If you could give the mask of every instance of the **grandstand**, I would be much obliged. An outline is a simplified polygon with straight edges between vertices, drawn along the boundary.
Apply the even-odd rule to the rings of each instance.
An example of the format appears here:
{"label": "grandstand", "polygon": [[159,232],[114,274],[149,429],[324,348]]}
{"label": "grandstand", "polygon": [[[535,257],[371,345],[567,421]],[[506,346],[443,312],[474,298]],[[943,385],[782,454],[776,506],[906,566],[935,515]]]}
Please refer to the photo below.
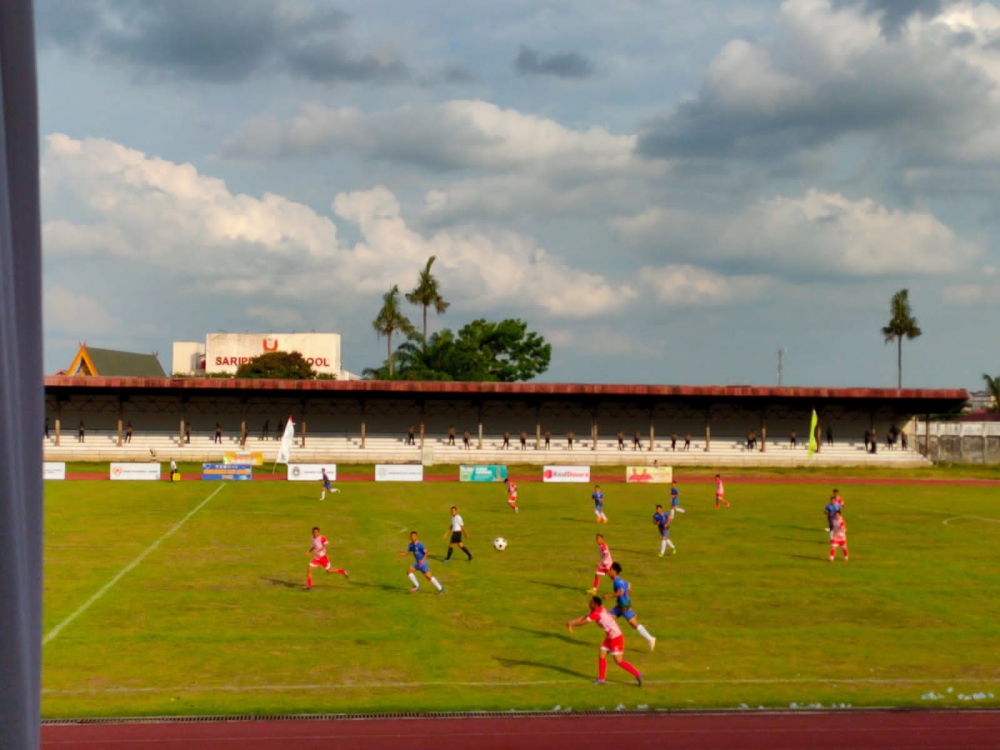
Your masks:
{"label": "grandstand", "polygon": [[[47,460],[150,460],[218,461],[228,451],[262,452],[266,462],[275,460],[277,437],[289,415],[297,423],[294,460],[357,463],[391,462],[619,465],[659,462],[665,465],[736,466],[849,465],[928,466],[921,435],[909,435],[909,450],[887,450],[884,438],[892,425],[902,429],[916,416],[957,411],[968,397],[964,390],[856,389],[625,385],[458,383],[362,381],[288,381],[176,378],[88,378],[46,377],[46,415],[54,427],[44,445]],[[806,456],[811,410],[817,410],[822,447],[811,460]],[[877,454],[864,451],[863,434],[874,428],[880,442]],[[135,427],[131,443],[123,442],[123,424]],[[86,423],[86,442],[77,442],[77,423]],[[747,449],[748,432],[757,433],[757,449]],[[510,432],[510,450],[501,449],[503,432]],[[446,442],[451,427],[457,432],[454,447]],[[221,443],[215,443],[215,423],[223,429]],[[239,447],[242,426],[248,431],[246,445]],[[527,450],[520,450],[520,432],[526,432]],[[415,443],[407,446],[407,432],[413,426]],[[464,432],[470,433],[470,449],[463,448]],[[617,432],[624,433],[624,450],[619,450]],[[833,433],[833,445],[825,444],[828,427]],[[572,449],[568,446],[568,432],[576,435]],[[544,449],[546,432],[551,434],[550,448]],[[690,449],[683,449],[686,434],[691,436]],[[797,432],[797,445],[791,446],[791,431]],[[641,448],[632,450],[637,432]],[[269,438],[262,437],[266,421]]]}

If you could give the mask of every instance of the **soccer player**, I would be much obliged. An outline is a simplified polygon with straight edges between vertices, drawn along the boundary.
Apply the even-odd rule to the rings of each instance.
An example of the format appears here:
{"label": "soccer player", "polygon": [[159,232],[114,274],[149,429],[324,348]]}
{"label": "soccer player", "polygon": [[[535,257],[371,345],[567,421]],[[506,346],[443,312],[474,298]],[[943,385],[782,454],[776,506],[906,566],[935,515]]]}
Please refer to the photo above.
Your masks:
{"label": "soccer player", "polygon": [[842,498],[839,493],[839,489],[833,488],[833,501],[837,506],[837,510],[842,510],[844,502]]}
{"label": "soccer player", "polygon": [[331,481],[328,476],[325,467],[321,469],[322,475],[321,479],[323,486],[321,494],[321,501],[324,500],[328,491],[332,493],[339,492],[340,489],[332,488]]}
{"label": "soccer player", "polygon": [[621,563],[614,562],[609,573],[613,583],[613,593],[605,596],[615,596],[617,600],[616,606],[609,611],[615,618],[624,617],[629,624],[648,642],[651,651],[655,650],[656,639],[648,632],[644,626],[638,623],[636,614],[631,606],[631,585],[621,577]]}
{"label": "soccer player", "polygon": [[312,529],[313,542],[309,552],[311,559],[307,569],[307,589],[311,591],[312,585],[312,568],[321,567],[328,573],[337,573],[343,575],[346,579],[350,577],[344,569],[333,569],[331,564],[327,556],[327,550],[328,540],[320,534],[320,530],[317,526]]}
{"label": "soccer player", "polygon": [[413,553],[415,562],[407,569],[407,576],[414,585],[409,592],[414,593],[418,591],[420,586],[414,573],[419,572],[436,587],[439,595],[444,593],[444,588],[429,571],[426,549],[422,542],[418,541],[418,535],[415,531],[410,533],[410,543],[406,551],[397,554],[397,558]]}
{"label": "soccer player", "polygon": [[664,513],[662,505],[657,505],[653,518],[654,523],[657,525],[661,534],[661,547],[659,555],[662,559],[668,546],[672,549],[672,554],[676,554],[676,548],[669,538],[672,515]]}
{"label": "soccer player", "polygon": [[600,580],[600,577],[606,575],[611,568],[613,561],[612,555],[606,543],[602,534],[598,533],[596,536],[596,540],[599,550],[600,557],[597,566],[593,586],[589,593],[596,595]]}
{"label": "soccer player", "polygon": [[505,483],[507,488],[508,498],[507,502],[514,512],[518,514],[517,499],[517,486],[512,480],[508,479]]}
{"label": "soccer player", "polygon": [[604,494],[601,490],[599,485],[595,485],[595,489],[591,496],[595,504],[595,514],[597,523],[602,523],[607,524],[608,520],[603,510]]}
{"label": "soccer player", "polygon": [[720,502],[724,504],[729,509],[731,504],[724,499],[724,486],[720,474],[715,474],[716,490],[716,498],[715,505],[716,509],[719,509]]}
{"label": "soccer player", "polygon": [[831,527],[831,546],[829,558],[830,563],[834,561],[837,547],[839,546],[843,551],[843,559],[847,563],[849,555],[846,536],[846,524],[843,519],[841,514],[838,510],[835,515]]}
{"label": "soccer player", "polygon": [[832,538],[832,532],[835,516],[840,510],[836,502],[836,496],[830,498],[829,503],[823,508],[828,520],[826,531],[831,532],[831,540]]}
{"label": "soccer player", "polygon": [[684,509],[679,506],[679,490],[677,486],[677,482],[673,480],[671,490],[671,509],[670,514],[671,518],[674,516],[675,512],[686,513]]}
{"label": "soccer player", "polygon": [[467,534],[462,517],[458,514],[457,507],[451,506],[451,518],[449,530],[445,532],[445,538],[450,532],[451,538],[444,563],[450,561],[454,546],[457,544],[462,551],[466,554],[469,561],[473,560],[473,556],[467,547],[463,544],[463,537],[467,538]]}
{"label": "soccer player", "polygon": [[598,678],[594,684],[605,684],[606,671],[607,665],[606,653],[610,652],[616,663],[636,678],[640,688],[642,684],[642,674],[631,664],[624,660],[624,637],[614,617],[611,613],[604,609],[602,599],[596,595],[588,602],[590,613],[567,623],[568,630],[572,633],[574,627],[585,625],[588,621],[594,622],[605,631],[606,636],[599,653],[599,669]]}

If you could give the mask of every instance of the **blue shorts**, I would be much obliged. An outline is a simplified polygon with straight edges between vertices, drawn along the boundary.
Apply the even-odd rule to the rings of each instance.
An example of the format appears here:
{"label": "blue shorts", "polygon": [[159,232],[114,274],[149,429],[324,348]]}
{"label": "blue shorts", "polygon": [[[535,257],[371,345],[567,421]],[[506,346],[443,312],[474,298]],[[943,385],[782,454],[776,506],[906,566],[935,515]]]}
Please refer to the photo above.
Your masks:
{"label": "blue shorts", "polygon": [[624,608],[620,605],[616,605],[610,612],[615,618],[624,617],[628,622],[637,616],[629,604],[628,608]]}
{"label": "blue shorts", "polygon": [[595,501],[595,510],[603,510],[603,501]]}
{"label": "blue shorts", "polygon": [[323,486],[324,489],[327,490],[331,490],[332,488],[331,483],[329,482],[325,482]]}
{"label": "blue shorts", "polygon": [[675,495],[672,499],[671,507],[677,507],[679,504],[679,497]]}
{"label": "blue shorts", "polygon": [[668,528],[666,529],[662,529],[661,532],[661,539],[665,539],[669,538],[670,534],[670,529]]}
{"label": "blue shorts", "polygon": [[416,571],[425,574],[429,573],[428,561],[425,559],[419,562],[414,562],[411,567]]}

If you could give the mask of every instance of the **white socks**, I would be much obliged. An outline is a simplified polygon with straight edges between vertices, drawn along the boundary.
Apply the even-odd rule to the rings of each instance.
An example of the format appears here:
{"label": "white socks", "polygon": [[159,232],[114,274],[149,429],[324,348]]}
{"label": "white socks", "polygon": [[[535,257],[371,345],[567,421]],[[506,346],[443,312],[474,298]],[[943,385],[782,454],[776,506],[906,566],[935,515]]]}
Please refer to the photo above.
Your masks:
{"label": "white socks", "polygon": [[682,508],[679,506],[675,506],[674,510],[683,514],[687,512]]}
{"label": "white socks", "polygon": [[666,539],[665,541],[664,539],[665,544],[671,548],[672,549],[676,548],[670,539]]}
{"label": "white socks", "polygon": [[437,590],[440,591],[444,589],[435,577],[430,578],[432,585],[434,585]]}
{"label": "white socks", "polygon": [[326,495],[326,490],[324,489],[321,494],[321,500],[324,500]]}
{"label": "white socks", "polygon": [[417,579],[414,573],[410,573],[409,572],[408,577],[413,584],[414,588],[419,588],[419,584]]}
{"label": "white socks", "polygon": [[661,541],[661,549],[660,553],[662,556],[665,552],[667,545],[667,541],[669,540],[663,539]]}
{"label": "white socks", "polygon": [[638,632],[651,646],[654,640],[650,633],[646,630],[644,626],[640,624],[636,628]]}

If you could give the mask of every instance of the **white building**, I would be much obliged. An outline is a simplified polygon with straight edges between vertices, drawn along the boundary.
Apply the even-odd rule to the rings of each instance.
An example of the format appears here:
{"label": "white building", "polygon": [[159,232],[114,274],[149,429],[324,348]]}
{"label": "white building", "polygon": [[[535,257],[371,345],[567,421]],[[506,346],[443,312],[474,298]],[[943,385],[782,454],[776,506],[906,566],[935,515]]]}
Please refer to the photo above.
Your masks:
{"label": "white building", "polygon": [[318,374],[333,376],[340,380],[358,379],[356,376],[342,369],[340,335],[331,333],[243,333],[213,333],[207,335],[205,345],[198,342],[174,342],[172,373],[178,375],[220,374],[225,373],[235,374],[239,366],[264,353],[271,351],[299,352],[313,367]]}

